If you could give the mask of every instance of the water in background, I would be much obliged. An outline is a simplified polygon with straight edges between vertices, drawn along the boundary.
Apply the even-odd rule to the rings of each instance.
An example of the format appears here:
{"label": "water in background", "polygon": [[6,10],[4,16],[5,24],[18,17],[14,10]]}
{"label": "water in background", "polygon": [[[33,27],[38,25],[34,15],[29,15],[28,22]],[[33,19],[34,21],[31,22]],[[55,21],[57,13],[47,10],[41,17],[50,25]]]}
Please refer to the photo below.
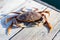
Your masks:
{"label": "water in background", "polygon": [[55,7],[60,10],[60,0],[40,0],[47,3]]}

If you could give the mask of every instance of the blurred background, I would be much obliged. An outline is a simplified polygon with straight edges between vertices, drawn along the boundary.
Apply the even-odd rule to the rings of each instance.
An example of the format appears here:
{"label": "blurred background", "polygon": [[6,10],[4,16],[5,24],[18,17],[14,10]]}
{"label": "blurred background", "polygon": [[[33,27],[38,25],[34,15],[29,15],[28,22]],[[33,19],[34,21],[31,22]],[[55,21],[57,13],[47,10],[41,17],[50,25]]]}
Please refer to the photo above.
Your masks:
{"label": "blurred background", "polygon": [[40,0],[47,3],[55,7],[60,10],[60,0]]}
{"label": "blurred background", "polygon": [[34,0],[45,5],[55,10],[60,12],[60,0]]}

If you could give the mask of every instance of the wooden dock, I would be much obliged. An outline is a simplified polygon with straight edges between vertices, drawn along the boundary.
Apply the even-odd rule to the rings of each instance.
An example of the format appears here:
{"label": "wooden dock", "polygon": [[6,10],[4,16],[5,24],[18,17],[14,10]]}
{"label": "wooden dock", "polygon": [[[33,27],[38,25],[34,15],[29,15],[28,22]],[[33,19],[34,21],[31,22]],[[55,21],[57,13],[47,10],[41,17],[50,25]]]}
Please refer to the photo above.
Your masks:
{"label": "wooden dock", "polygon": [[[41,9],[44,10],[45,8],[47,8],[46,10],[50,11],[50,16],[49,17],[47,16],[48,21],[52,24],[53,27],[53,30],[50,33],[48,33],[48,29],[46,27],[41,24],[40,25],[38,28],[37,25],[34,25],[34,27],[24,28],[24,29],[21,29],[21,28],[15,28],[15,29],[12,29],[12,31],[10,35],[6,35],[6,33],[3,32],[7,32],[5,31],[7,27],[6,28],[2,27],[2,23],[4,23],[4,22],[1,22],[3,19],[8,17],[7,15],[2,16],[0,15],[0,31],[1,33],[0,33],[0,40],[60,40],[60,12],[58,12],[52,9],[43,5],[43,4],[39,4],[33,1],[31,1],[31,3],[29,3],[29,5],[27,5],[27,3],[24,5],[25,7],[29,7],[30,5],[31,7],[36,7],[37,6],[37,8],[40,7],[39,9],[41,11]],[[31,6],[32,4],[34,5],[36,5],[36,6]],[[4,13],[8,13],[7,11],[6,12],[4,11]],[[13,15],[10,13],[8,15]],[[4,37],[2,36],[5,35]],[[16,11],[15,9],[14,11]],[[4,39],[2,39],[3,37]],[[35,3],[35,4],[32,3]],[[38,6],[38,5],[40,5]],[[30,1],[29,1],[30,2]],[[41,6],[41,7],[40,7]],[[10,11],[9,11],[10,12]],[[1,13],[1,12],[0,12]],[[25,26],[25,25],[24,25]]]}

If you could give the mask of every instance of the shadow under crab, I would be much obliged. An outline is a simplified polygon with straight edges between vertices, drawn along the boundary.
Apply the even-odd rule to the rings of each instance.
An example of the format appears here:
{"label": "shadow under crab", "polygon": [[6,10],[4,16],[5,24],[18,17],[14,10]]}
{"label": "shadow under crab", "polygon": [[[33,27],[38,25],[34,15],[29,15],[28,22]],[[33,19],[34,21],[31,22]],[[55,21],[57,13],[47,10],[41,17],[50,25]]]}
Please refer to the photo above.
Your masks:
{"label": "shadow under crab", "polygon": [[[39,25],[40,22],[43,22],[43,25],[48,27],[50,31],[52,30],[52,26],[48,21],[46,17],[47,16],[43,14],[45,13],[50,15],[49,11],[44,11],[47,9],[45,9],[42,11],[38,11],[38,9],[37,8],[33,8],[36,10],[29,11],[25,11],[23,10],[24,8],[23,9],[22,7],[21,12],[12,12],[10,13],[19,14],[16,16],[14,16],[6,19],[6,23],[13,19],[12,23],[11,24],[8,28],[7,30],[10,35],[11,28],[12,29],[14,23],[17,27],[22,27],[23,28],[21,25],[22,22],[27,23],[33,23],[37,25]],[[26,25],[26,24],[25,23],[25,25]]]}

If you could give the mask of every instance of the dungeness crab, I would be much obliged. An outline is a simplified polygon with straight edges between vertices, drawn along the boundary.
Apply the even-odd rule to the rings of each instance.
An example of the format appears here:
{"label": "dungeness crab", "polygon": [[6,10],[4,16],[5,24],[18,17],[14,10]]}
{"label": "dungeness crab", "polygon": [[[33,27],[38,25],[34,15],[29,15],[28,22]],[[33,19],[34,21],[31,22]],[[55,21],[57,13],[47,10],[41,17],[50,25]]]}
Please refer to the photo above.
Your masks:
{"label": "dungeness crab", "polygon": [[45,9],[42,11],[38,11],[38,9],[37,8],[33,8],[36,10],[28,11],[24,11],[23,9],[25,8],[21,8],[21,12],[11,12],[19,15],[15,16],[14,16],[6,19],[6,23],[13,19],[14,19],[11,24],[8,28],[7,30],[9,34],[13,26],[13,24],[18,25],[16,26],[21,27],[20,23],[23,22],[27,22],[31,23],[36,22],[39,24],[39,22],[45,20],[43,23],[43,25],[47,25],[47,27],[48,27],[50,31],[49,32],[52,30],[52,25],[48,22],[45,14],[43,13],[49,14],[50,15],[49,11],[44,11],[47,9]]}

